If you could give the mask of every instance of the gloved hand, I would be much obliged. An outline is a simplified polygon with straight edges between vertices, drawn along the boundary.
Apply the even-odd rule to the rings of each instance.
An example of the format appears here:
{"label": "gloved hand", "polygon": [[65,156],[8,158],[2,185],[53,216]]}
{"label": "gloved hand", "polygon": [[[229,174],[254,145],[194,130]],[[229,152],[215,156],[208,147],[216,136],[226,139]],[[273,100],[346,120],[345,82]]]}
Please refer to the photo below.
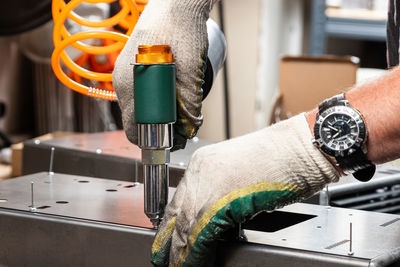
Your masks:
{"label": "gloved hand", "polygon": [[178,187],[171,203],[167,206],[165,217],[161,224],[152,247],[152,262],[157,266],[164,266],[169,264],[173,266],[208,266],[213,264],[209,261],[213,258],[213,249],[216,243],[223,233],[263,210],[272,210],[302,199],[309,197],[320,190],[328,183],[337,181],[340,175],[333,166],[312,143],[310,130],[303,113],[288,120],[250,134],[212,145],[197,150],[193,156],[183,179]]}
{"label": "gloved hand", "polygon": [[202,87],[207,58],[208,43],[206,23],[212,6],[212,0],[150,0],[139,20],[129,40],[116,61],[113,77],[113,85],[116,91],[120,107],[122,111],[122,118],[125,131],[128,138],[131,142],[137,144],[137,128],[134,121],[133,76],[133,65],[138,45],[147,45],[166,44],[171,46],[177,69],[177,96],[178,118],[174,126],[174,148],[184,148],[186,140],[195,136],[202,123],[203,118],[201,113]]}

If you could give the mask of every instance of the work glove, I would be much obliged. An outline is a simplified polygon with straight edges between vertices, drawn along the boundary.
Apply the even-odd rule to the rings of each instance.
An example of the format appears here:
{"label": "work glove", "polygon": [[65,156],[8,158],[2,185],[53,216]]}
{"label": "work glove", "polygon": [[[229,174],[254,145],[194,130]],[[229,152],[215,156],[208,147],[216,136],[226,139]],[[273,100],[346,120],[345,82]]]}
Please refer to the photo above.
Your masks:
{"label": "work glove", "polygon": [[160,226],[152,246],[151,256],[153,264],[157,266],[212,266],[217,240],[221,239],[227,231],[262,211],[270,211],[309,197],[323,188],[328,183],[337,181],[340,175],[333,166],[311,142],[312,137],[307,123],[303,113],[288,120],[250,134],[212,145],[201,148],[195,152],[170,204],[166,208],[165,217]]}
{"label": "work glove", "polygon": [[206,23],[212,6],[212,0],[150,0],[139,20],[132,34],[117,60],[113,74],[113,85],[116,91],[122,114],[123,125],[128,138],[132,143],[137,144],[137,129],[134,118],[133,62],[135,64],[135,56],[139,45],[170,45],[172,49],[176,66],[177,105],[178,115],[177,121],[174,125],[174,149],[184,148],[187,139],[194,137],[202,123],[203,117],[201,113],[202,89],[204,75],[207,59],[208,43]]}

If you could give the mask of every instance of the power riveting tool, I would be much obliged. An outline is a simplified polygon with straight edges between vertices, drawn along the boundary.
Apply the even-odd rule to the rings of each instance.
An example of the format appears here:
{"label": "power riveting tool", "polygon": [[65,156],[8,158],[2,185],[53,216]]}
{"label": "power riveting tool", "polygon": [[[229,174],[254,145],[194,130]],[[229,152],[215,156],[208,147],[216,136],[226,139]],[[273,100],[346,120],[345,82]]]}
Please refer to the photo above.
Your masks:
{"label": "power riveting tool", "polygon": [[164,210],[168,200],[168,195],[169,173],[168,165],[170,161],[170,150],[173,145],[173,124],[176,120],[176,88],[175,84],[176,72],[175,66],[171,49],[168,45],[142,45],[138,47],[138,52],[133,70],[134,74],[134,98],[135,120],[138,126],[138,144],[142,151],[142,158],[144,182],[144,211],[156,229],[164,215]]}
{"label": "power riveting tool", "polygon": [[[144,184],[144,210],[156,229],[164,215],[164,210],[168,201],[168,194],[169,174],[168,165],[170,161],[170,150],[173,146],[173,124],[176,120],[176,88],[175,84],[176,72],[173,56],[169,45],[140,45],[138,49],[135,65],[133,69],[134,75],[134,97],[135,119],[138,126],[138,144],[142,151],[142,157]],[[216,77],[218,72],[224,63],[226,55],[226,41],[223,33],[215,22],[209,19],[207,25],[209,45],[203,87],[203,101],[208,94]]]}

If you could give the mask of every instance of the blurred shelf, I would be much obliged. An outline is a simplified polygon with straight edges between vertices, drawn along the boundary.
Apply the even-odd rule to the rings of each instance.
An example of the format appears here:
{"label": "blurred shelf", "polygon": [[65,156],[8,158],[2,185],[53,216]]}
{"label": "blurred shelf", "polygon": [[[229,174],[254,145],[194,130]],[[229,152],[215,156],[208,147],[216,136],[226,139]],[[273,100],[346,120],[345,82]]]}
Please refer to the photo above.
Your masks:
{"label": "blurred shelf", "polygon": [[386,39],[386,13],[382,11],[369,10],[365,9],[353,9],[327,8],[325,0],[312,0],[311,23],[310,27],[311,31],[310,47],[309,52],[312,55],[319,56],[324,54],[326,46],[325,42],[327,37],[338,37],[346,39],[351,39],[371,41],[377,41],[384,42]]}
{"label": "blurred shelf", "polygon": [[383,12],[363,9],[341,9],[329,8],[325,10],[326,16],[325,32],[327,36],[341,37],[343,38],[367,40],[382,41],[386,41],[386,16]]}

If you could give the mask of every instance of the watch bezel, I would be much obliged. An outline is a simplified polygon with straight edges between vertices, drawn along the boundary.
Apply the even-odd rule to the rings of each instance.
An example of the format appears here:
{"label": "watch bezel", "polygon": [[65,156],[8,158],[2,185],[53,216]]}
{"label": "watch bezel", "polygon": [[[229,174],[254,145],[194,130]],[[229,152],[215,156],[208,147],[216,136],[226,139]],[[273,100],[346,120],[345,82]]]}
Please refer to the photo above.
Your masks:
{"label": "watch bezel", "polygon": [[[330,107],[325,110],[320,114],[318,114],[316,122],[314,128],[314,135],[315,139],[314,142],[322,151],[331,156],[336,157],[345,157],[352,154],[359,149],[362,149],[364,144],[367,139],[367,133],[364,121],[362,117],[359,112],[355,109],[345,105],[339,105]],[[321,137],[321,131],[323,123],[328,117],[335,114],[340,115],[346,115],[352,118],[355,122],[358,128],[358,135],[354,144],[346,149],[340,150],[334,150],[328,147],[323,141]]]}

